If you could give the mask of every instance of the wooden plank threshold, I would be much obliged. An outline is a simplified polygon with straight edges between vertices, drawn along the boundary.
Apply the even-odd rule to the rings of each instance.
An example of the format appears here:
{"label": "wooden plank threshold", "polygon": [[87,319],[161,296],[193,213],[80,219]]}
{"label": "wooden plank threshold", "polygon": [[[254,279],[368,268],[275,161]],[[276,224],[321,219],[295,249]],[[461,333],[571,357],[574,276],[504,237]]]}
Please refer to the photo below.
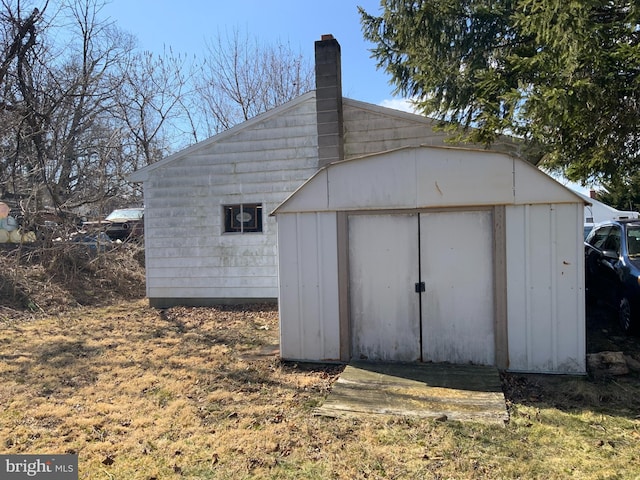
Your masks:
{"label": "wooden plank threshold", "polygon": [[348,417],[372,415],[389,415],[412,416],[442,420],[471,421],[504,425],[509,420],[498,371],[494,367],[444,364],[400,364],[355,362],[348,365],[334,385],[332,391],[322,406],[314,410],[314,415],[336,417]]}

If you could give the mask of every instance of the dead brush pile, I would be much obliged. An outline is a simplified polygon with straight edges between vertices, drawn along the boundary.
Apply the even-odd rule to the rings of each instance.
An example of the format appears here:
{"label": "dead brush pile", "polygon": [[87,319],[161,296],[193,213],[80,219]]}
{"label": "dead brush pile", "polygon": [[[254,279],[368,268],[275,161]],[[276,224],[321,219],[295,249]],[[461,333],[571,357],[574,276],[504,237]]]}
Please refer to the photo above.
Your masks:
{"label": "dead brush pile", "polygon": [[110,248],[100,252],[93,246],[63,242],[58,243],[25,245],[7,245],[0,249],[0,318],[13,318],[41,313],[56,314],[74,307],[92,305],[97,306],[109,304],[116,300],[126,300],[143,298],[145,293],[144,250],[142,246],[134,243],[117,244]]}

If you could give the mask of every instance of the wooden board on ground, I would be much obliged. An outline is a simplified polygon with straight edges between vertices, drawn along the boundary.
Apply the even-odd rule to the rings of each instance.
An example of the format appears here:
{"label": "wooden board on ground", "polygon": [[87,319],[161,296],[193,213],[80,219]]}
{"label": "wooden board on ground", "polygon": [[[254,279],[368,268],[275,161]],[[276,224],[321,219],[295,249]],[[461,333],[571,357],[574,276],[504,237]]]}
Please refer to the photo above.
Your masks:
{"label": "wooden board on ground", "polygon": [[357,362],[349,364],[334,385],[332,391],[323,405],[317,408],[314,413],[321,416],[342,417],[368,415],[391,415],[414,416],[444,420],[473,421],[488,423],[503,424],[509,420],[498,371],[493,367],[466,365],[436,364],[390,364]]}

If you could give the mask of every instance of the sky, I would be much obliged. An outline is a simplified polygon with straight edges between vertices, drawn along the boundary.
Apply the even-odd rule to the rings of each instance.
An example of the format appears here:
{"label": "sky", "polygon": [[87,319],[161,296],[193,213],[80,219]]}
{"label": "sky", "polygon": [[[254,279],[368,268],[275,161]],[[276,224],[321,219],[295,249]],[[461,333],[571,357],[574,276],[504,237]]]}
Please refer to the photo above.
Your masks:
{"label": "sky", "polygon": [[171,47],[175,53],[200,54],[204,48],[205,42],[221,34],[235,30],[272,45],[279,43],[288,44],[294,52],[300,52],[312,65],[314,57],[314,42],[324,34],[331,34],[340,42],[342,59],[343,96],[383,106],[397,106],[392,87],[389,83],[390,77],[377,68],[370,51],[374,45],[364,40],[357,7],[361,6],[370,14],[380,14],[380,0],[322,0],[318,1],[284,0],[113,0],[102,9],[101,16],[110,17],[122,29],[137,36],[140,49],[161,53],[165,47]]}

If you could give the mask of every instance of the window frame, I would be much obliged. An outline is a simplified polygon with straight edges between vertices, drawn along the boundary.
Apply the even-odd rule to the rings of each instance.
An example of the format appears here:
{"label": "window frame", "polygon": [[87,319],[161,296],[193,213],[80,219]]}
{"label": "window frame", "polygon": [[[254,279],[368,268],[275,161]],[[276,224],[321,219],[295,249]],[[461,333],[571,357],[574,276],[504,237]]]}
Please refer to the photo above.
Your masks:
{"label": "window frame", "polygon": [[[264,224],[263,217],[263,203],[237,203],[235,204],[226,204],[222,206],[223,222],[223,234],[240,234],[263,233]],[[239,219],[244,213],[251,211],[249,220],[244,222]],[[251,221],[254,221],[250,226],[246,223]]]}

